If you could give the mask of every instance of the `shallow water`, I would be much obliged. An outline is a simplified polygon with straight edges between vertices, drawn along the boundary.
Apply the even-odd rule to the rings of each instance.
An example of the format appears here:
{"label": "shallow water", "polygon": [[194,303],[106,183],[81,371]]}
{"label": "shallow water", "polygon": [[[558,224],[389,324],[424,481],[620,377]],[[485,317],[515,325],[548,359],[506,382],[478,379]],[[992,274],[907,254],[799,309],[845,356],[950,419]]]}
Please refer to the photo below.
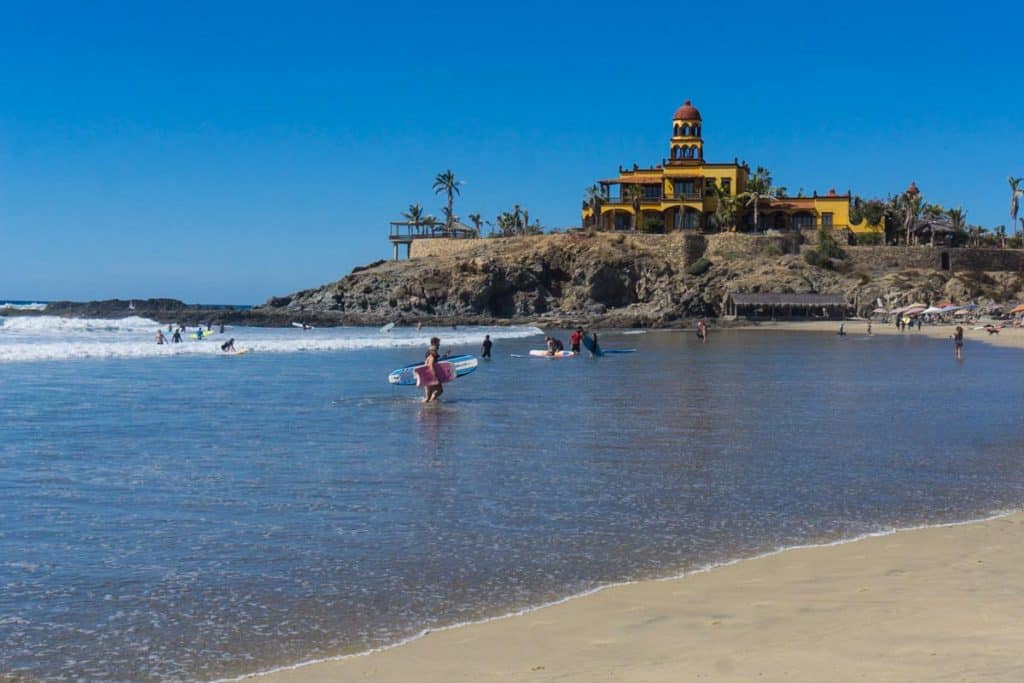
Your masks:
{"label": "shallow water", "polygon": [[[541,337],[495,340],[495,359],[449,386],[440,405],[422,405],[417,390],[386,385],[386,372],[419,357],[421,348],[389,347],[268,353],[218,359],[209,354],[0,363],[0,491],[0,671],[53,679],[212,679],[391,643],[428,628],[505,613],[616,581],[661,576],[795,544],[832,541],[886,528],[967,519],[1022,505],[1024,465],[1020,457],[1022,379],[1019,352],[971,345],[958,365],[947,343],[919,338],[868,338],[776,332],[722,332],[702,347],[691,333],[603,334],[605,347],[637,347],[638,354],[554,361],[509,357],[541,346]],[[466,328],[454,352],[475,352],[482,331]]]}

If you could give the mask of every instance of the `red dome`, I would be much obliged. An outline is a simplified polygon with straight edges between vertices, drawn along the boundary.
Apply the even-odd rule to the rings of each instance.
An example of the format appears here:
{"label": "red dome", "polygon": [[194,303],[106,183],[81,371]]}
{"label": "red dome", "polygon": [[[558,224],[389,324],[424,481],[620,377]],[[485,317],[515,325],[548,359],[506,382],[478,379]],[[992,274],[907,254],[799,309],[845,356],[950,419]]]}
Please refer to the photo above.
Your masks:
{"label": "red dome", "polygon": [[673,119],[676,120],[702,120],[700,113],[692,104],[690,100],[686,100],[683,105],[676,110]]}

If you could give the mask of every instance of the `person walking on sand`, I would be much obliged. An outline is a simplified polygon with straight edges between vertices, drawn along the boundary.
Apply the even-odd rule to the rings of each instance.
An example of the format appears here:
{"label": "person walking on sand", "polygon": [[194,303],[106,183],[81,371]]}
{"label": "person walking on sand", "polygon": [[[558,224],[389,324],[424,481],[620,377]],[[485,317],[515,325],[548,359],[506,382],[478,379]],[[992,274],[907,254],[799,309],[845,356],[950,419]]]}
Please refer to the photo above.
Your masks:
{"label": "person walking on sand", "polygon": [[583,336],[582,328],[576,328],[570,336],[570,351],[579,355]]}
{"label": "person walking on sand", "polygon": [[489,334],[486,334],[482,344],[481,353],[482,358],[487,359],[491,359],[491,351],[493,343],[490,338]]}
{"label": "person walking on sand", "polygon": [[962,351],[964,340],[964,332],[962,326],[958,325],[955,329],[954,336],[953,334],[955,358],[957,360],[962,360]]}
{"label": "person walking on sand", "polygon": [[867,332],[868,336],[872,336],[872,323],[869,319],[867,326]]}
{"label": "person walking on sand", "polygon": [[430,345],[425,357],[425,363],[432,371],[435,377],[435,383],[425,386],[425,392],[424,403],[426,403],[437,400],[443,392],[443,386],[436,378],[436,365],[440,357],[440,339],[436,337],[430,338]]}

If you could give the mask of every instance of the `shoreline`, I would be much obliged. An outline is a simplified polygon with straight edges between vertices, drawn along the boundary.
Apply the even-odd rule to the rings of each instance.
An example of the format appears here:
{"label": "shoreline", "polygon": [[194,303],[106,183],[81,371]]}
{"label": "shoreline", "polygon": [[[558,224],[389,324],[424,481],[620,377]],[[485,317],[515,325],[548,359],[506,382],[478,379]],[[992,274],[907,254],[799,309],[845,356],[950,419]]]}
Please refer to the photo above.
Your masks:
{"label": "shoreline", "polygon": [[[589,681],[597,679],[624,681],[674,680],[705,677],[715,680],[842,680],[867,677],[877,680],[922,680],[945,676],[989,680],[1018,680],[1024,667],[1024,641],[1012,598],[1024,592],[1024,579],[1016,576],[1024,554],[1024,510],[1011,510],[976,519],[886,530],[831,542],[792,546],[660,578],[614,583],[508,614],[421,632],[400,642],[367,651],[309,661],[223,680],[261,679],[276,683],[328,680],[419,681]],[[866,336],[867,320],[779,322],[739,325],[731,329],[835,333],[842,322],[849,336]],[[1006,328],[997,336],[965,326],[965,341],[1024,350],[1024,330]],[[908,333],[874,322],[873,333],[880,336],[911,335],[947,340],[956,324],[932,325]],[[823,609],[805,597],[808,584],[832,597]],[[745,613],[736,634],[719,637],[735,611]],[[879,626],[892,614],[903,615],[898,628]],[[695,613],[691,602],[676,599],[682,594],[701,602],[705,611]],[[866,592],[882,599],[865,606],[857,598]],[[981,640],[967,624],[983,615],[975,630],[988,636]],[[970,582],[963,582],[955,567],[971,571]],[[914,572],[881,567],[916,564]],[[985,555],[972,564],[963,556],[971,552]],[[1012,579],[1013,591],[1002,583]],[[849,631],[850,638],[833,637]],[[878,582],[894,585],[871,588]]]}
{"label": "shoreline", "polygon": [[[866,561],[863,544],[880,545],[897,538],[916,551],[927,545],[934,553],[934,536],[955,534],[960,542],[942,544],[953,556],[973,547],[978,535],[991,535],[998,525],[1012,525],[1013,540],[987,549],[991,554],[1024,547],[1024,509],[998,512],[978,518],[880,530],[845,539],[783,547],[749,557],[739,558],[663,577],[613,583],[506,614],[426,630],[395,643],[360,652],[311,660],[219,680],[215,683],[260,679],[274,683],[338,680],[405,681],[468,681],[489,680],[530,681],[591,681],[598,677],[621,681],[678,680],[704,666],[709,677],[715,680],[747,680],[758,675],[773,680],[821,681],[860,678],[868,674],[857,667],[837,672],[827,647],[817,653],[818,664],[806,671],[787,659],[786,652],[772,652],[777,670],[761,661],[749,662],[757,669],[744,672],[721,666],[721,660],[708,668],[709,660],[733,649],[735,642],[702,643],[700,652],[677,651],[678,657],[660,660],[655,667],[645,658],[630,654],[609,663],[609,676],[600,675],[586,657],[589,650],[565,653],[566,642],[579,645],[579,631],[597,632],[610,647],[616,634],[639,627],[644,639],[675,647],[678,635],[692,635],[693,627],[722,626],[724,614],[708,613],[704,624],[689,624],[688,633],[647,633],[645,628],[666,620],[662,614],[641,624],[608,624],[638,610],[659,609],[677,619],[685,609],[670,604],[680,591],[693,592],[695,582],[712,584],[718,594],[740,589],[731,573],[741,573],[745,584],[768,584],[756,596],[761,604],[780,603],[780,591],[770,590],[781,576],[768,570],[759,575],[762,565],[791,564],[795,561],[806,570],[817,563],[849,566],[847,555]],[[1024,663],[1024,633],[1012,627],[1018,616],[1012,614],[1003,635],[1012,639],[1012,665],[1001,672],[990,671],[982,676],[986,680],[1017,680]],[[945,669],[920,670],[908,678],[889,678],[884,668],[869,674],[880,680],[913,680],[938,677],[949,672]],[[501,671],[489,668],[494,660],[525,660],[519,671],[506,664]],[[954,622],[964,616],[958,611],[950,620],[950,640],[963,637]],[[553,656],[564,661],[559,669],[529,662],[549,659]],[[1024,549],[1004,563],[1013,569],[1024,556]],[[643,607],[633,605],[633,592],[646,595]],[[856,584],[878,578],[855,573]],[[818,577],[811,568],[811,580],[827,585],[831,580]],[[891,606],[898,611],[905,611],[897,597]],[[1024,591],[1024,577],[1018,577],[1014,585]],[[879,649],[885,649],[887,640],[875,637]],[[800,624],[788,628],[802,636]],[[782,580],[792,579],[792,573],[782,572]],[[977,559],[978,571],[986,562]],[[854,592],[871,592],[862,586]]]}

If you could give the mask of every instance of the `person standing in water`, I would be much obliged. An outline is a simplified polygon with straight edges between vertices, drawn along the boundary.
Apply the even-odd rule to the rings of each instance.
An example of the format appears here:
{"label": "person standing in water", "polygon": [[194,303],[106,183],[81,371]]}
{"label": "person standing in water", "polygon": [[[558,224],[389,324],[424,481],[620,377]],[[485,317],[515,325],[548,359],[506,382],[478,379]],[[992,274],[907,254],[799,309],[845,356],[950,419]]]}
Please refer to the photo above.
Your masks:
{"label": "person standing in water", "polygon": [[576,328],[570,336],[570,350],[574,353],[579,354],[583,337],[583,332],[581,328]]}
{"label": "person standing in water", "polygon": [[700,340],[705,344],[707,343],[707,324],[702,318],[697,325],[697,335]]}
{"label": "person standing in water", "polygon": [[425,364],[430,367],[435,376],[435,383],[425,386],[425,392],[424,403],[436,401],[443,392],[443,385],[436,379],[437,367],[436,367],[440,357],[440,339],[434,336],[430,341],[430,346],[426,354],[425,360]]}
{"label": "person standing in water", "polygon": [[481,354],[482,358],[487,359],[491,359],[491,352],[493,343],[490,338],[489,334],[486,334],[482,344]]}
{"label": "person standing in water", "polygon": [[958,325],[955,329],[955,333],[953,336],[955,351],[955,360],[962,360],[962,351],[964,340],[964,332],[962,326]]}
{"label": "person standing in water", "polygon": [[156,336],[156,342],[158,345],[162,345],[166,343],[166,338],[163,333],[163,331],[158,329]]}
{"label": "person standing in water", "polygon": [[175,329],[172,336],[172,342],[175,343],[179,343],[182,341],[181,337],[181,333],[179,329]]}

